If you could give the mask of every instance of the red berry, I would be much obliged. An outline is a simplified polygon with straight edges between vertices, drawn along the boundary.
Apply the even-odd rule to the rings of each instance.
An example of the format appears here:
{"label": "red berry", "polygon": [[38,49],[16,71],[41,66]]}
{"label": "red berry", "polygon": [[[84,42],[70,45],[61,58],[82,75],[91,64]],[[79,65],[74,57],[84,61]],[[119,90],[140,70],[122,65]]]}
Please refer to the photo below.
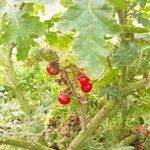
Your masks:
{"label": "red berry", "polygon": [[91,91],[92,89],[92,83],[88,82],[90,83],[86,83],[88,84],[82,86],[81,89],[84,93],[87,93]]}
{"label": "red berry", "polygon": [[46,69],[47,69],[47,72],[51,75],[55,75],[59,73],[60,69],[58,68],[56,68],[49,64]]}
{"label": "red berry", "polygon": [[90,80],[87,76],[83,75],[78,78],[78,79],[80,83],[82,86],[87,85],[87,84],[89,81]]}
{"label": "red berry", "polygon": [[58,99],[59,103],[63,105],[66,105],[70,103],[71,99],[71,98],[66,96],[62,94],[58,97]]}

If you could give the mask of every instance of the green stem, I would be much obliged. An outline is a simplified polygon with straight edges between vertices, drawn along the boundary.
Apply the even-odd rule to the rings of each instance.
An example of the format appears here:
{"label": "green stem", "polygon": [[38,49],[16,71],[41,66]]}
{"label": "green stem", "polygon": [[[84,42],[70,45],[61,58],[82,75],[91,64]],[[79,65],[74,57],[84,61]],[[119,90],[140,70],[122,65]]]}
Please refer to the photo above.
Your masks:
{"label": "green stem", "polygon": [[9,80],[12,85],[13,90],[18,99],[19,102],[23,111],[27,114],[31,114],[31,109],[29,105],[25,99],[22,91],[19,87],[18,89],[19,82],[16,77],[16,75],[14,69],[13,63],[11,59],[12,53],[12,51],[15,45],[13,44],[9,51],[7,57],[8,55],[7,59],[8,65],[6,68],[8,75]]}
{"label": "green stem", "polygon": [[131,135],[125,138],[118,144],[116,145],[121,146],[127,146],[133,143],[138,137],[136,134],[131,134]]}
{"label": "green stem", "polygon": [[[104,106],[96,115],[92,120],[87,126],[87,129],[86,130],[82,129],[80,133],[78,135],[71,143],[68,149],[69,150],[76,150],[80,149],[80,148],[85,141],[88,137],[92,136],[92,135],[100,125],[110,114],[119,103],[121,103],[121,101],[113,100],[111,100],[107,102]],[[145,88],[145,83],[146,83],[148,82],[144,79],[140,81],[135,82],[137,83],[133,83],[129,85],[128,84],[128,88],[127,86],[124,92],[127,94],[125,95],[127,95],[137,90],[139,90]]]}
{"label": "green stem", "polygon": [[144,89],[146,85],[149,81],[146,80],[148,79],[144,79],[137,81],[133,83],[128,84],[127,88],[126,86],[125,89],[125,93],[128,95],[132,93],[133,92],[137,91],[141,89]]}
{"label": "green stem", "polygon": [[70,145],[69,149],[67,150],[76,150],[80,149],[81,146],[87,138],[91,136],[94,131],[100,126],[100,123],[104,121],[109,115],[112,110],[118,105],[118,101],[116,100],[111,100],[113,101],[108,101],[105,105],[96,115],[93,119],[88,125],[86,130],[82,130],[79,134],[72,142]]}
{"label": "green stem", "polygon": [[25,140],[22,140],[10,137],[5,137],[1,136],[0,139],[0,144],[4,144],[11,145],[17,147],[28,149],[33,150],[53,150],[50,148],[45,146],[38,143],[29,142]]}
{"label": "green stem", "polygon": [[[119,10],[118,12],[119,22],[122,27],[126,24],[126,20],[125,16],[126,12],[126,8],[123,10]],[[127,82],[127,66],[126,65],[122,67],[122,85],[125,86],[126,86]],[[124,32],[122,33],[121,34],[123,44],[124,43],[126,39],[126,33]]]}
{"label": "green stem", "polygon": [[124,25],[125,26],[122,26],[124,32],[127,33],[146,33],[150,32],[150,29],[145,27],[146,28],[136,27],[132,26],[128,26]]}

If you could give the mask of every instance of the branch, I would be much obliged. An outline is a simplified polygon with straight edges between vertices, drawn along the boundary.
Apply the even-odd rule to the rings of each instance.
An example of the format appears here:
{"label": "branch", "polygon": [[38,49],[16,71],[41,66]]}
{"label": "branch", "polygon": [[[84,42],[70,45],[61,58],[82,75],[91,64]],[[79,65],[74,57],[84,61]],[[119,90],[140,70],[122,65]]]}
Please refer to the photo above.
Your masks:
{"label": "branch", "polygon": [[126,26],[124,25],[123,27],[123,31],[126,33],[146,33],[150,32],[150,28],[142,27]]}
{"label": "branch", "polygon": [[[92,120],[87,126],[87,129],[85,130],[81,130],[81,131],[78,135],[71,143],[68,149],[69,150],[76,150],[80,148],[83,143],[84,143],[86,139],[92,135],[104,120],[106,119],[119,103],[121,103],[121,101],[113,100],[109,101],[103,106],[103,107],[96,115]],[[126,87],[125,92],[127,95],[138,90],[145,88],[145,85],[148,81],[145,79],[143,79],[143,80],[135,82],[135,83],[130,84]]]}
{"label": "branch", "polygon": [[128,84],[127,88],[124,89],[126,94],[128,95],[136,91],[143,89],[145,89],[145,87],[149,81],[146,79],[142,79],[144,80],[137,81],[133,83]]}
{"label": "branch", "polygon": [[77,94],[75,89],[73,85],[71,83],[65,68],[63,69],[67,82],[67,83],[73,93],[73,94],[79,102],[80,106],[83,119],[84,123],[84,129],[86,129],[87,128],[86,117],[84,109],[82,103],[80,103],[78,94]]}
{"label": "branch", "polygon": [[80,148],[80,147],[88,137],[90,137],[95,130],[100,126],[100,122],[101,124],[109,115],[112,110],[118,105],[118,101],[116,100],[111,100],[113,101],[108,101],[105,105],[96,115],[91,122],[87,125],[87,129],[85,130],[81,130],[81,131],[78,136],[74,139],[70,145],[68,150],[76,150]]}
{"label": "branch", "polygon": [[139,136],[135,134],[131,134],[131,135],[125,138],[118,144],[116,145],[121,146],[127,146],[133,143],[138,137]]}
{"label": "branch", "polygon": [[27,102],[24,97],[22,90],[18,88],[18,81],[16,77],[15,71],[13,65],[12,58],[11,60],[13,48],[17,45],[13,43],[10,49],[9,49],[7,57],[8,65],[9,66],[5,67],[7,71],[9,80],[11,82],[14,92],[17,97],[23,111],[27,114],[31,114],[32,110]]}
{"label": "branch", "polygon": [[29,142],[25,141],[27,140],[22,140],[10,137],[6,137],[2,136],[0,138],[0,144],[6,144],[11,145],[17,147],[28,149],[33,150],[52,150],[52,149],[43,145],[37,143]]}

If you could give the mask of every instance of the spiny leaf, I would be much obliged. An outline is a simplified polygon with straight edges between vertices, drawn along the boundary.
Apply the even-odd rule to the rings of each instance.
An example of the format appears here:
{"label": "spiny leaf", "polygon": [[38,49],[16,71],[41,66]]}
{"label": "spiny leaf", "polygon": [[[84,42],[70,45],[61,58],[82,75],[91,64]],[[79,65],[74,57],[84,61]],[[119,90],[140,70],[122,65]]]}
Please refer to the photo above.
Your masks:
{"label": "spiny leaf", "polygon": [[113,56],[112,59],[113,64],[116,66],[132,65],[133,62],[135,62],[135,60],[139,58],[138,55],[139,57],[140,48],[137,41],[135,41],[129,44],[128,42],[123,44]]}
{"label": "spiny leaf", "polygon": [[75,39],[74,43],[73,48],[76,52],[78,55],[78,64],[80,64],[80,66],[85,67],[90,75],[93,75],[100,72],[101,66],[104,61],[106,56],[109,54],[109,50],[105,49],[104,46],[104,37],[106,33],[110,34],[119,32],[120,31],[120,27],[116,23],[112,16],[112,10],[109,4],[104,2],[106,1],[104,0],[99,1],[93,0],[81,0],[83,1],[77,0],[75,4],[72,6],[70,8],[62,17],[60,23],[59,21],[58,28],[63,32],[68,32],[72,30],[73,29],[77,30],[79,33],[78,37]]}
{"label": "spiny leaf", "polygon": [[109,95],[112,99],[123,100],[124,96],[124,94],[122,90],[119,86],[114,83],[107,85],[103,87],[100,89],[99,88],[99,93],[98,93],[100,96]]}

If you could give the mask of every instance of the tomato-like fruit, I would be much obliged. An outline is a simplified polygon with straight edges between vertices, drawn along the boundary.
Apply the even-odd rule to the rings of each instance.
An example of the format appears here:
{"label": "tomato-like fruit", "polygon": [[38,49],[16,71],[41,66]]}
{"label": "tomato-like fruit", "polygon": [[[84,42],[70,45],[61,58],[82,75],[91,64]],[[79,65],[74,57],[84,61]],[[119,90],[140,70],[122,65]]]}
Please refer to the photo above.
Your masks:
{"label": "tomato-like fruit", "polygon": [[85,93],[87,93],[91,91],[92,89],[92,84],[93,83],[89,82],[85,85],[81,86],[81,90]]}
{"label": "tomato-like fruit", "polygon": [[80,82],[81,86],[87,85],[87,83],[88,83],[90,79],[85,75],[80,75],[82,76],[78,77],[78,81]]}
{"label": "tomato-like fruit", "polygon": [[49,64],[46,69],[47,69],[47,72],[51,75],[57,75],[60,71],[60,69],[58,68],[56,68]]}
{"label": "tomato-like fruit", "polygon": [[59,103],[63,105],[66,105],[70,103],[71,99],[71,98],[66,96],[62,94],[58,97],[58,99]]}

